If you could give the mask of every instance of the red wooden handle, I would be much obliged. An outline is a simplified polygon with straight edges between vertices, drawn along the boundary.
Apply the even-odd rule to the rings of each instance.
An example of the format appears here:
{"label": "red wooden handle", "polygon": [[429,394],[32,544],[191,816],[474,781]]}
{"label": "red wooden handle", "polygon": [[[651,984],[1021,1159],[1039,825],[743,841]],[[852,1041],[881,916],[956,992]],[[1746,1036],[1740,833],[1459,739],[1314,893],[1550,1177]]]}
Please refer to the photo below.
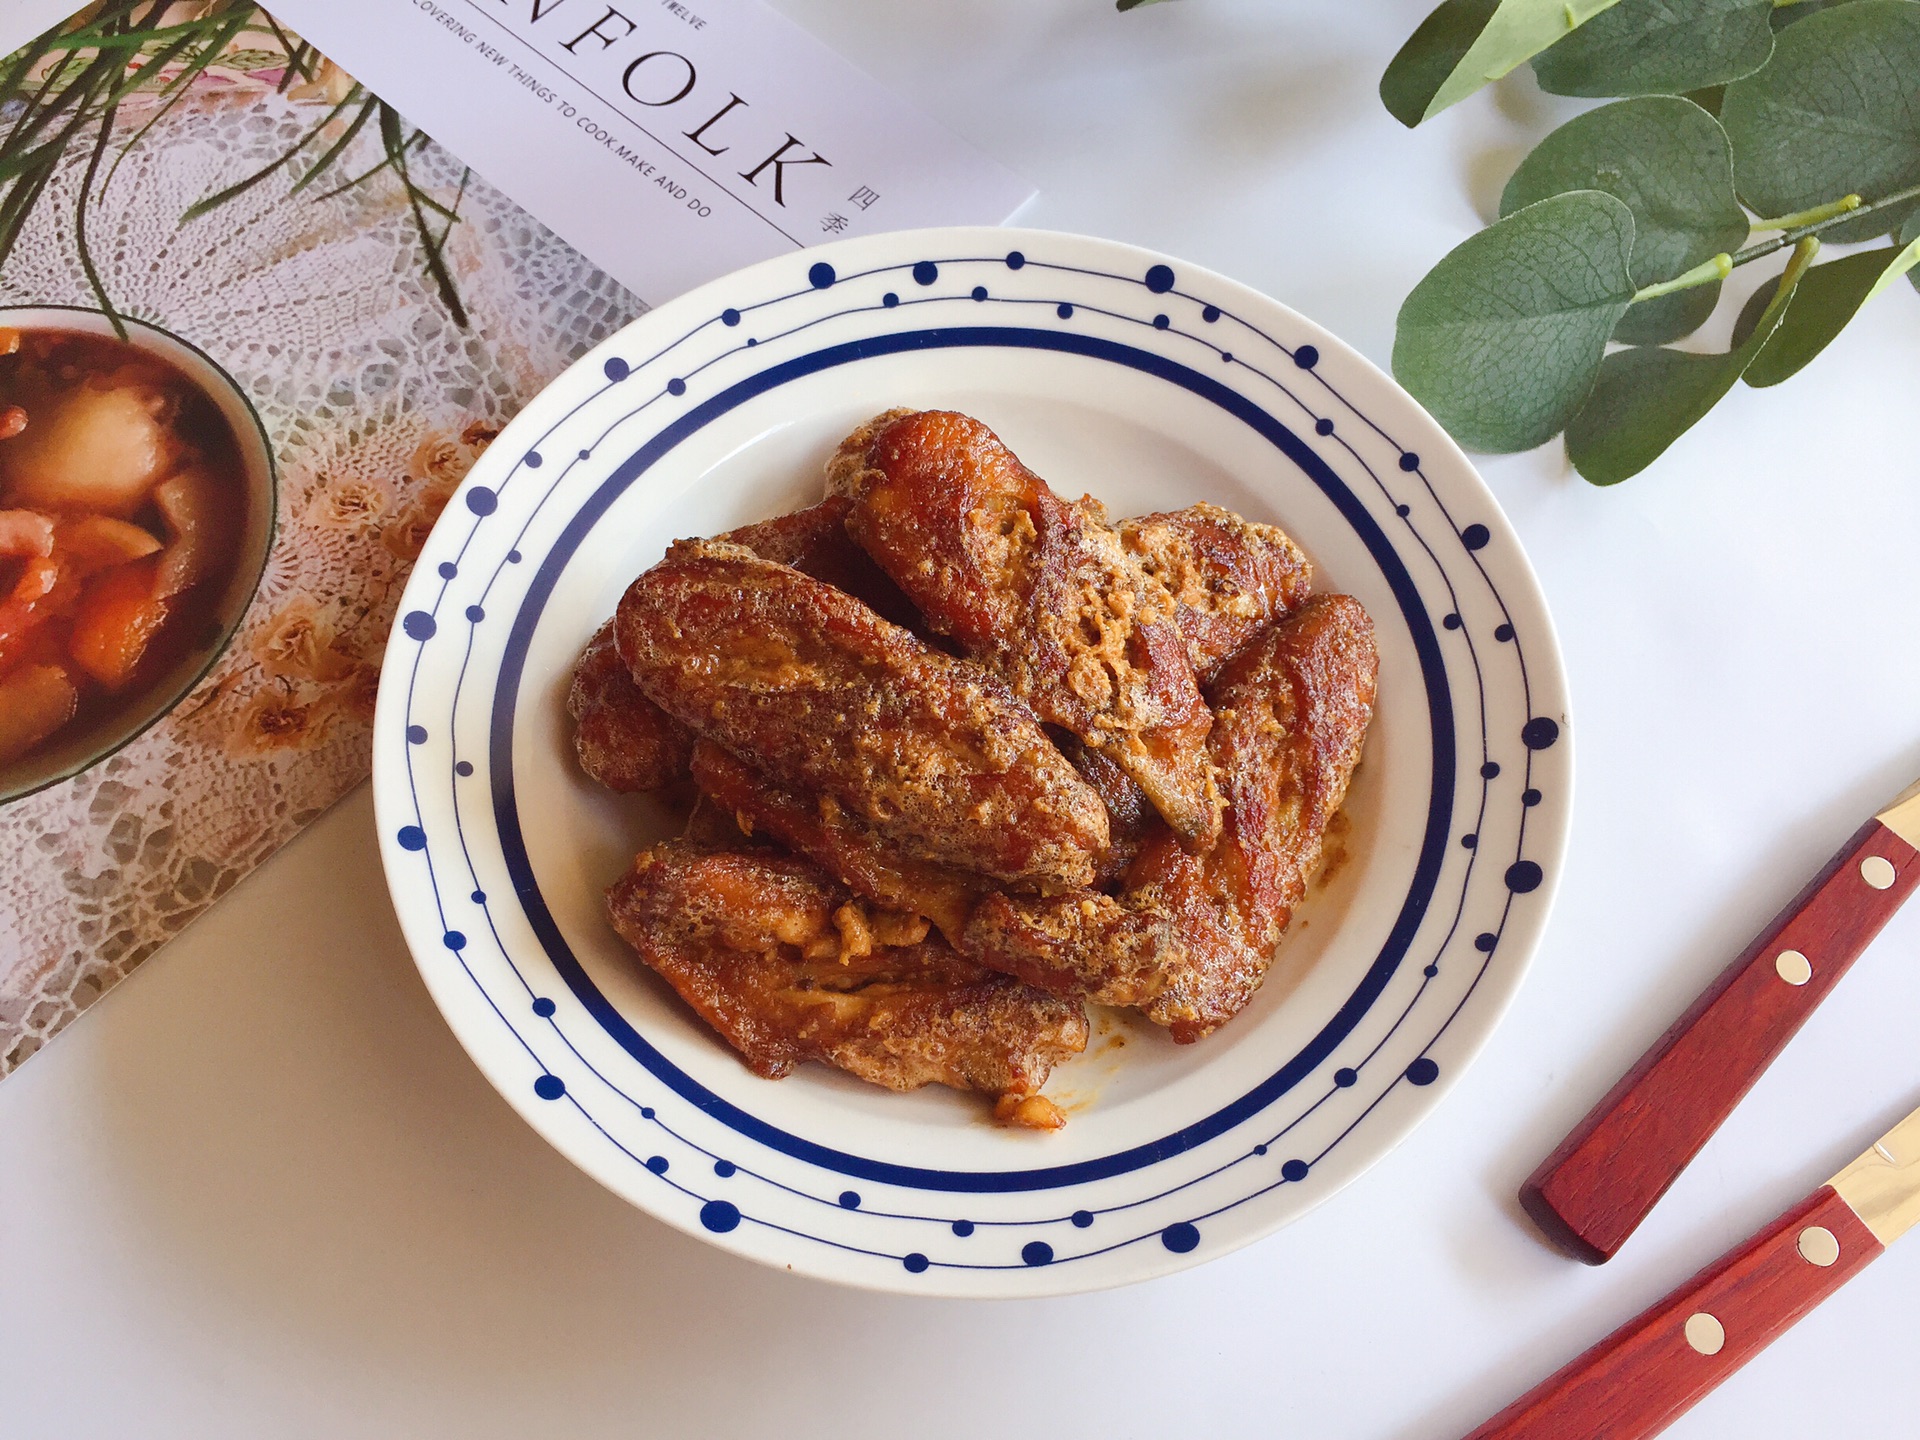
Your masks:
{"label": "red wooden handle", "polygon": [[1521,1190],[1520,1201],[1550,1240],[1586,1263],[1601,1264],[1618,1250],[1920,880],[1920,853],[1876,820],[1870,820],[1545,1160]]}
{"label": "red wooden handle", "polygon": [[1703,1272],[1471,1433],[1471,1440],[1638,1440],[1658,1433],[1883,1251],[1880,1243],[1831,1187],[1824,1187],[1744,1245]]}

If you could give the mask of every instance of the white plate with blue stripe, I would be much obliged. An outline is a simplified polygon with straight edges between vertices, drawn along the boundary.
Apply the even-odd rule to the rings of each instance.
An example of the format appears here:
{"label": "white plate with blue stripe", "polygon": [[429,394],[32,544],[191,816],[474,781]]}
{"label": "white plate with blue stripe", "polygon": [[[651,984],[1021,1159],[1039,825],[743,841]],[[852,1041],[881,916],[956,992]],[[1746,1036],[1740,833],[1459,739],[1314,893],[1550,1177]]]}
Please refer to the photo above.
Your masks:
{"label": "white plate with blue stripe", "polygon": [[[1198,1264],[1265,1235],[1334,1193],[1405,1135],[1461,1073],[1507,1008],[1544,924],[1563,858],[1572,779],[1564,678],[1546,606],[1510,526],[1467,460],[1414,401],[1356,352],[1270,298],[1194,266],[1111,241],[984,227],[906,232],[843,242],[752,266],[646,314],[570,368],[507,428],[476,466],[431,536],[406,591],[385,660],[375,735],[375,791],[386,871],[401,924],[432,995],[477,1065],[535,1129],[592,1177],[667,1223],[758,1262],[850,1285],[929,1295],[1026,1296],[1110,1287]],[[996,1127],[979,1098],[933,1088],[898,1096],[814,1065],[776,1083],[757,1078],[636,959],[606,923],[603,891],[670,822],[648,800],[601,791],[575,767],[563,701],[573,661],[627,584],[677,537],[711,534],[817,500],[824,460],[853,425],[890,406],[953,408],[978,416],[1062,493],[1093,492],[1118,516],[1209,501],[1287,528],[1316,562],[1317,589],[1355,594],[1375,617],[1382,662],[1378,709],[1327,874],[1298,914],[1267,983],[1248,1010],[1205,1042],[1177,1047],[1144,1021],[1100,1013],[1087,1054],[1059,1068],[1048,1088],[1071,1118],[1053,1135]]]}

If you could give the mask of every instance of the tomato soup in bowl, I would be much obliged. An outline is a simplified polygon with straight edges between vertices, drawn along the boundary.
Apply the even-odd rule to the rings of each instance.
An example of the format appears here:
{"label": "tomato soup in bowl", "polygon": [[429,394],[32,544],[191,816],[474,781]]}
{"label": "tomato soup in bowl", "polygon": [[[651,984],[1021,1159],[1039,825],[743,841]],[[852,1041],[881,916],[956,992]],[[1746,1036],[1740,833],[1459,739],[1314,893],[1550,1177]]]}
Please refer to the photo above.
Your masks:
{"label": "tomato soup in bowl", "polygon": [[127,319],[124,341],[101,312],[55,307],[0,309],[0,804],[76,774],[123,747],[169,711],[206,672],[236,631],[259,580],[274,531],[275,477],[271,451],[255,411],[231,377],[198,349],[154,326]]}

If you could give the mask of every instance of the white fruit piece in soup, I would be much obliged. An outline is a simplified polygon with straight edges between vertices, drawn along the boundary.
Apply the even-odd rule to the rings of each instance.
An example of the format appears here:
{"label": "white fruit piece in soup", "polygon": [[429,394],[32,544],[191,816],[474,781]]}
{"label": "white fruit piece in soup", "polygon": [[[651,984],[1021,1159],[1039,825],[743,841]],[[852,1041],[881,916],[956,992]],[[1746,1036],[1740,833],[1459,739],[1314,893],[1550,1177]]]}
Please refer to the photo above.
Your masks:
{"label": "white fruit piece in soup", "polygon": [[111,375],[88,378],[43,397],[26,398],[27,426],[0,448],[0,496],[8,505],[39,510],[81,510],[124,517],[135,513],[158,483],[180,462],[181,445],[171,425],[178,401],[165,389],[140,379],[122,383]]}

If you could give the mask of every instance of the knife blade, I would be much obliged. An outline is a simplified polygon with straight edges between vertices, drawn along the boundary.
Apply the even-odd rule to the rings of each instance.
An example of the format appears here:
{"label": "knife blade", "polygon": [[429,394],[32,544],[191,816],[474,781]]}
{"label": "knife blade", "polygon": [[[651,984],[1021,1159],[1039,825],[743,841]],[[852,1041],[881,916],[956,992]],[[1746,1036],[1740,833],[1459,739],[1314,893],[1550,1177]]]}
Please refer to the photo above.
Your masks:
{"label": "knife blade", "polygon": [[1639,1440],[1657,1434],[1920,1222],[1920,1113],[1918,1109],[1815,1192],[1778,1219],[1471,1433],[1467,1440],[1578,1440],[1599,1435],[1611,1440]]}
{"label": "knife blade", "polygon": [[1910,894],[1920,886],[1920,781],[1864,824],[1796,898],[1790,902],[1542,1163],[1521,1189],[1520,1202],[1549,1240],[1586,1264],[1600,1264],[1613,1256]]}

